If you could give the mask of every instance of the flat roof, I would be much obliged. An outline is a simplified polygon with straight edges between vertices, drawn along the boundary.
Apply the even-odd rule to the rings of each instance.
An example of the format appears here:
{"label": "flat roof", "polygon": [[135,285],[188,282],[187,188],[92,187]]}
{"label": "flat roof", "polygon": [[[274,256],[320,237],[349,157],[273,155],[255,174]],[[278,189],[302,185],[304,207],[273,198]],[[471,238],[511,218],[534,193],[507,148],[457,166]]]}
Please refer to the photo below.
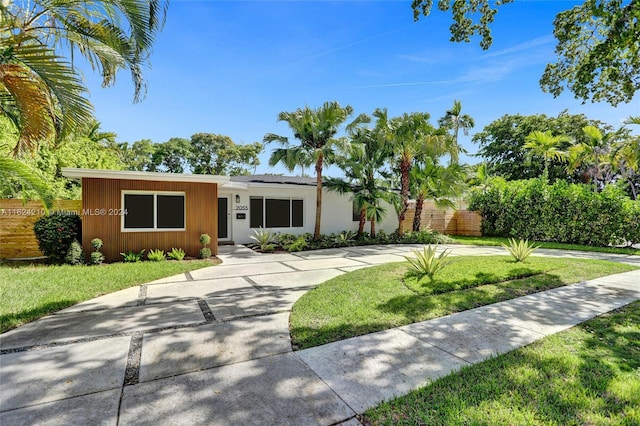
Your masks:
{"label": "flat roof", "polygon": [[76,179],[87,178],[118,179],[152,181],[182,182],[205,183],[227,184],[230,180],[229,176],[190,174],[167,173],[157,172],[148,172],[113,170],[84,169],[80,168],[62,168],[62,175],[68,178]]}

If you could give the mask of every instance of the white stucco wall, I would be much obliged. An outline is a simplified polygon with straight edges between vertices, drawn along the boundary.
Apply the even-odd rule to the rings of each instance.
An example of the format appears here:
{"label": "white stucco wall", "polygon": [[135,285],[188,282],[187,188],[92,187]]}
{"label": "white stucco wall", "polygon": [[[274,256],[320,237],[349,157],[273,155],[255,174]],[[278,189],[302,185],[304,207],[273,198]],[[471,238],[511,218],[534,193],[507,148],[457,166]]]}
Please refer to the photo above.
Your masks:
{"label": "white stucco wall", "polygon": [[[270,228],[275,232],[279,232],[296,234],[313,233],[315,222],[316,188],[311,186],[276,184],[249,183],[246,188],[220,188],[219,197],[228,196],[230,209],[231,232],[230,239],[236,243],[243,244],[251,242],[249,236],[253,234],[253,229],[250,228],[250,197],[259,196],[270,198],[290,198],[303,200],[303,227],[293,228]],[[350,195],[342,195],[324,190],[321,229],[322,234],[338,233],[347,230],[357,231],[358,222],[352,220],[352,203]],[[392,206],[384,203],[387,210],[387,215],[380,223],[376,224],[376,229],[391,233],[397,228],[397,217]],[[239,219],[235,216],[239,213],[245,213],[245,219]],[[364,231],[369,232],[370,225],[368,221]],[[239,195],[240,202],[236,204],[236,195]]]}

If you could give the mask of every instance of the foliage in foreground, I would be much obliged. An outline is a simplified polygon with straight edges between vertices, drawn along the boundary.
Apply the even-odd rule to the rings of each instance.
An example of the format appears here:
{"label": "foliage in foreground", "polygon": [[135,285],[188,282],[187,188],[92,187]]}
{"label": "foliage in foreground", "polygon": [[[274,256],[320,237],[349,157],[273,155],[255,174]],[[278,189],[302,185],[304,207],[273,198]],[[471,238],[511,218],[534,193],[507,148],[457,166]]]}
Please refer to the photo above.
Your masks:
{"label": "foliage in foreground", "polygon": [[527,240],[518,240],[511,238],[508,245],[503,243],[502,247],[506,249],[510,254],[516,262],[523,262],[539,247],[531,243]]}
{"label": "foliage in foreground", "polygon": [[347,338],[447,315],[457,312],[606,275],[633,270],[633,266],[604,261],[569,258],[530,257],[526,262],[516,263],[507,256],[461,256],[449,258],[446,266],[434,280],[405,277],[408,265],[404,262],[387,264],[354,271],[327,281],[304,295],[294,305],[290,319],[292,343],[298,350]]}
{"label": "foliage in foreground", "polygon": [[629,425],[640,424],[640,301],[623,308],[509,353],[463,369],[416,391],[367,411],[361,420],[367,425],[400,425],[487,424],[517,424],[540,425],[568,424]]}
{"label": "foliage in foreground", "polygon": [[419,278],[426,276],[431,280],[433,280],[435,274],[446,266],[445,260],[450,253],[450,250],[443,250],[437,257],[436,246],[426,246],[421,253],[419,250],[412,250],[413,256],[405,256],[405,259],[409,262],[410,266],[408,273],[409,274]]}
{"label": "foliage in foreground", "polygon": [[185,262],[155,262],[115,263],[98,266],[44,265],[0,263],[0,333],[72,305],[101,295],[165,277],[200,268],[214,265],[211,261],[198,260]]}

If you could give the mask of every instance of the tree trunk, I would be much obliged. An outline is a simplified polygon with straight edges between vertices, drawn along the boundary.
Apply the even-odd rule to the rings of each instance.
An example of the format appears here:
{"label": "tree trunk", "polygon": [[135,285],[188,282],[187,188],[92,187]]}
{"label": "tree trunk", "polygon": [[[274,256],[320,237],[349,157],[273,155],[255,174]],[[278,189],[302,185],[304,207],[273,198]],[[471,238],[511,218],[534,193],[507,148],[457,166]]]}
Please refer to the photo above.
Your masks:
{"label": "tree trunk", "polygon": [[359,225],[357,236],[359,238],[361,237],[364,231],[364,227],[366,222],[366,209],[362,208],[360,212]]}
{"label": "tree trunk", "polygon": [[323,155],[324,154],[320,153],[316,162],[315,168],[316,174],[317,193],[316,194],[316,213],[315,218],[314,237],[313,237],[316,241],[320,239],[321,214],[322,204],[322,181],[323,159]]}
{"label": "tree trunk", "polygon": [[400,164],[401,180],[401,188],[402,206],[398,218],[399,220],[398,233],[400,236],[404,234],[404,227],[403,223],[405,219],[408,208],[409,192],[409,179],[410,161],[403,159]]}
{"label": "tree trunk", "polygon": [[413,222],[413,231],[416,232],[420,231],[421,223],[421,213],[423,208],[424,198],[424,197],[421,193],[416,201],[416,204]]}

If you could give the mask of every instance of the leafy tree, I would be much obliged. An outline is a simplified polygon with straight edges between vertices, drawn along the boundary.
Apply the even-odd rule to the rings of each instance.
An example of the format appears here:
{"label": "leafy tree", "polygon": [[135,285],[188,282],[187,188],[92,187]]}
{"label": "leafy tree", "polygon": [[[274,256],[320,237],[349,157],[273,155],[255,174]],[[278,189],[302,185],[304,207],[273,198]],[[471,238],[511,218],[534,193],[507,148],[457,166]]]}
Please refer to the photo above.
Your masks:
{"label": "leafy tree", "polygon": [[[579,144],[587,139],[582,129],[586,126],[592,125],[609,132],[613,131],[612,127],[602,122],[589,119],[584,114],[572,115],[563,110],[557,117],[549,117],[543,114],[524,116],[518,114],[514,115],[505,115],[489,124],[480,132],[473,136],[472,141],[479,144],[480,148],[478,154],[485,160],[489,173],[501,176],[507,180],[527,179],[540,176],[543,172],[545,165],[545,159],[537,155],[533,156],[527,161],[528,152],[524,147],[527,137],[534,131],[544,132],[549,131],[554,135],[564,135]],[[567,179],[571,181],[577,181],[581,179],[579,172],[569,176],[563,163],[553,159],[548,165],[549,177],[552,181],[558,179]],[[567,150],[571,143],[565,142],[557,148],[561,150]]]}
{"label": "leafy tree", "polygon": [[[312,109],[307,106],[292,112],[281,112],[278,116],[278,121],[286,122],[292,131],[294,138],[299,140],[300,145],[292,146],[287,137],[269,133],[263,139],[265,143],[276,142],[282,144],[282,149],[274,151],[270,158],[269,164],[272,166],[281,163],[291,171],[300,164],[309,164],[312,160],[315,167],[317,192],[316,197],[316,212],[314,232],[314,240],[320,239],[320,231],[322,202],[323,166],[333,164],[335,157],[334,146],[337,141],[335,137],[349,117],[353,114],[352,106],[341,107],[338,102],[325,102],[320,108]],[[350,127],[365,119],[365,116],[359,116]]]}
{"label": "leafy tree", "polygon": [[612,153],[615,137],[615,133],[604,133],[594,126],[585,126],[583,129],[586,138],[583,142],[577,143],[570,147],[568,152],[569,166],[571,170],[583,169],[593,183],[596,191],[613,181],[614,174],[612,160]]}
{"label": "leafy tree", "polygon": [[[453,134],[453,140],[456,147],[458,147],[458,139],[459,131],[461,128],[465,136],[468,136],[469,130],[475,126],[475,122],[473,118],[467,114],[462,114],[461,109],[462,109],[461,102],[457,100],[454,100],[454,104],[452,108],[446,111],[445,115],[438,120],[439,126],[448,130],[451,130]],[[457,163],[458,161],[457,153],[460,148],[451,151],[457,155],[451,157],[451,163]]]}
{"label": "leafy tree", "polygon": [[[577,99],[607,102],[614,106],[621,102],[629,102],[640,87],[640,38],[638,27],[640,16],[640,0],[584,0],[584,2],[558,14],[553,22],[556,45],[557,62],[548,64],[540,80],[541,88],[557,97],[566,88],[572,91]],[[441,11],[452,13],[453,22],[450,28],[452,42],[469,42],[474,35],[481,37],[480,46],[485,50],[492,45],[491,25],[499,7],[514,0],[495,0],[492,5],[489,0],[457,0],[453,1],[440,1],[436,4]],[[414,21],[419,19],[420,15],[429,16],[433,6],[433,0],[413,0]]]}
{"label": "leafy tree", "polygon": [[118,146],[116,149],[127,170],[138,171],[149,171],[153,167],[152,160],[153,155],[156,149],[156,145],[149,139],[142,139],[130,145],[126,143]]}
{"label": "leafy tree", "polygon": [[183,173],[189,167],[189,160],[192,154],[190,140],[181,138],[171,138],[166,142],[155,145],[153,153],[151,155],[151,163],[149,166],[149,171],[159,171],[173,173]]}
{"label": "leafy tree", "polygon": [[263,144],[257,142],[252,144],[240,145],[236,144],[227,136],[217,134],[203,133],[196,133],[191,138],[191,154],[188,159],[189,165],[191,166],[193,173],[200,174],[225,175],[247,175],[251,173],[248,167],[255,168],[259,163],[258,155],[262,152]]}
{"label": "leafy tree", "polygon": [[138,101],[143,94],[144,84],[142,72],[156,35],[163,27],[167,4],[165,0],[131,0],[126,2],[111,0],[81,2],[70,0],[49,1],[43,0],[28,1],[20,0],[12,2],[3,2],[0,10],[0,112],[11,119],[21,135],[13,151],[15,155],[27,150],[33,151],[40,142],[55,135],[59,140],[91,119],[92,108],[86,97],[86,89],[79,74],[72,63],[63,60],[64,56],[79,54],[102,76],[104,86],[113,85],[118,69],[130,69],[134,84],[134,100]]}

